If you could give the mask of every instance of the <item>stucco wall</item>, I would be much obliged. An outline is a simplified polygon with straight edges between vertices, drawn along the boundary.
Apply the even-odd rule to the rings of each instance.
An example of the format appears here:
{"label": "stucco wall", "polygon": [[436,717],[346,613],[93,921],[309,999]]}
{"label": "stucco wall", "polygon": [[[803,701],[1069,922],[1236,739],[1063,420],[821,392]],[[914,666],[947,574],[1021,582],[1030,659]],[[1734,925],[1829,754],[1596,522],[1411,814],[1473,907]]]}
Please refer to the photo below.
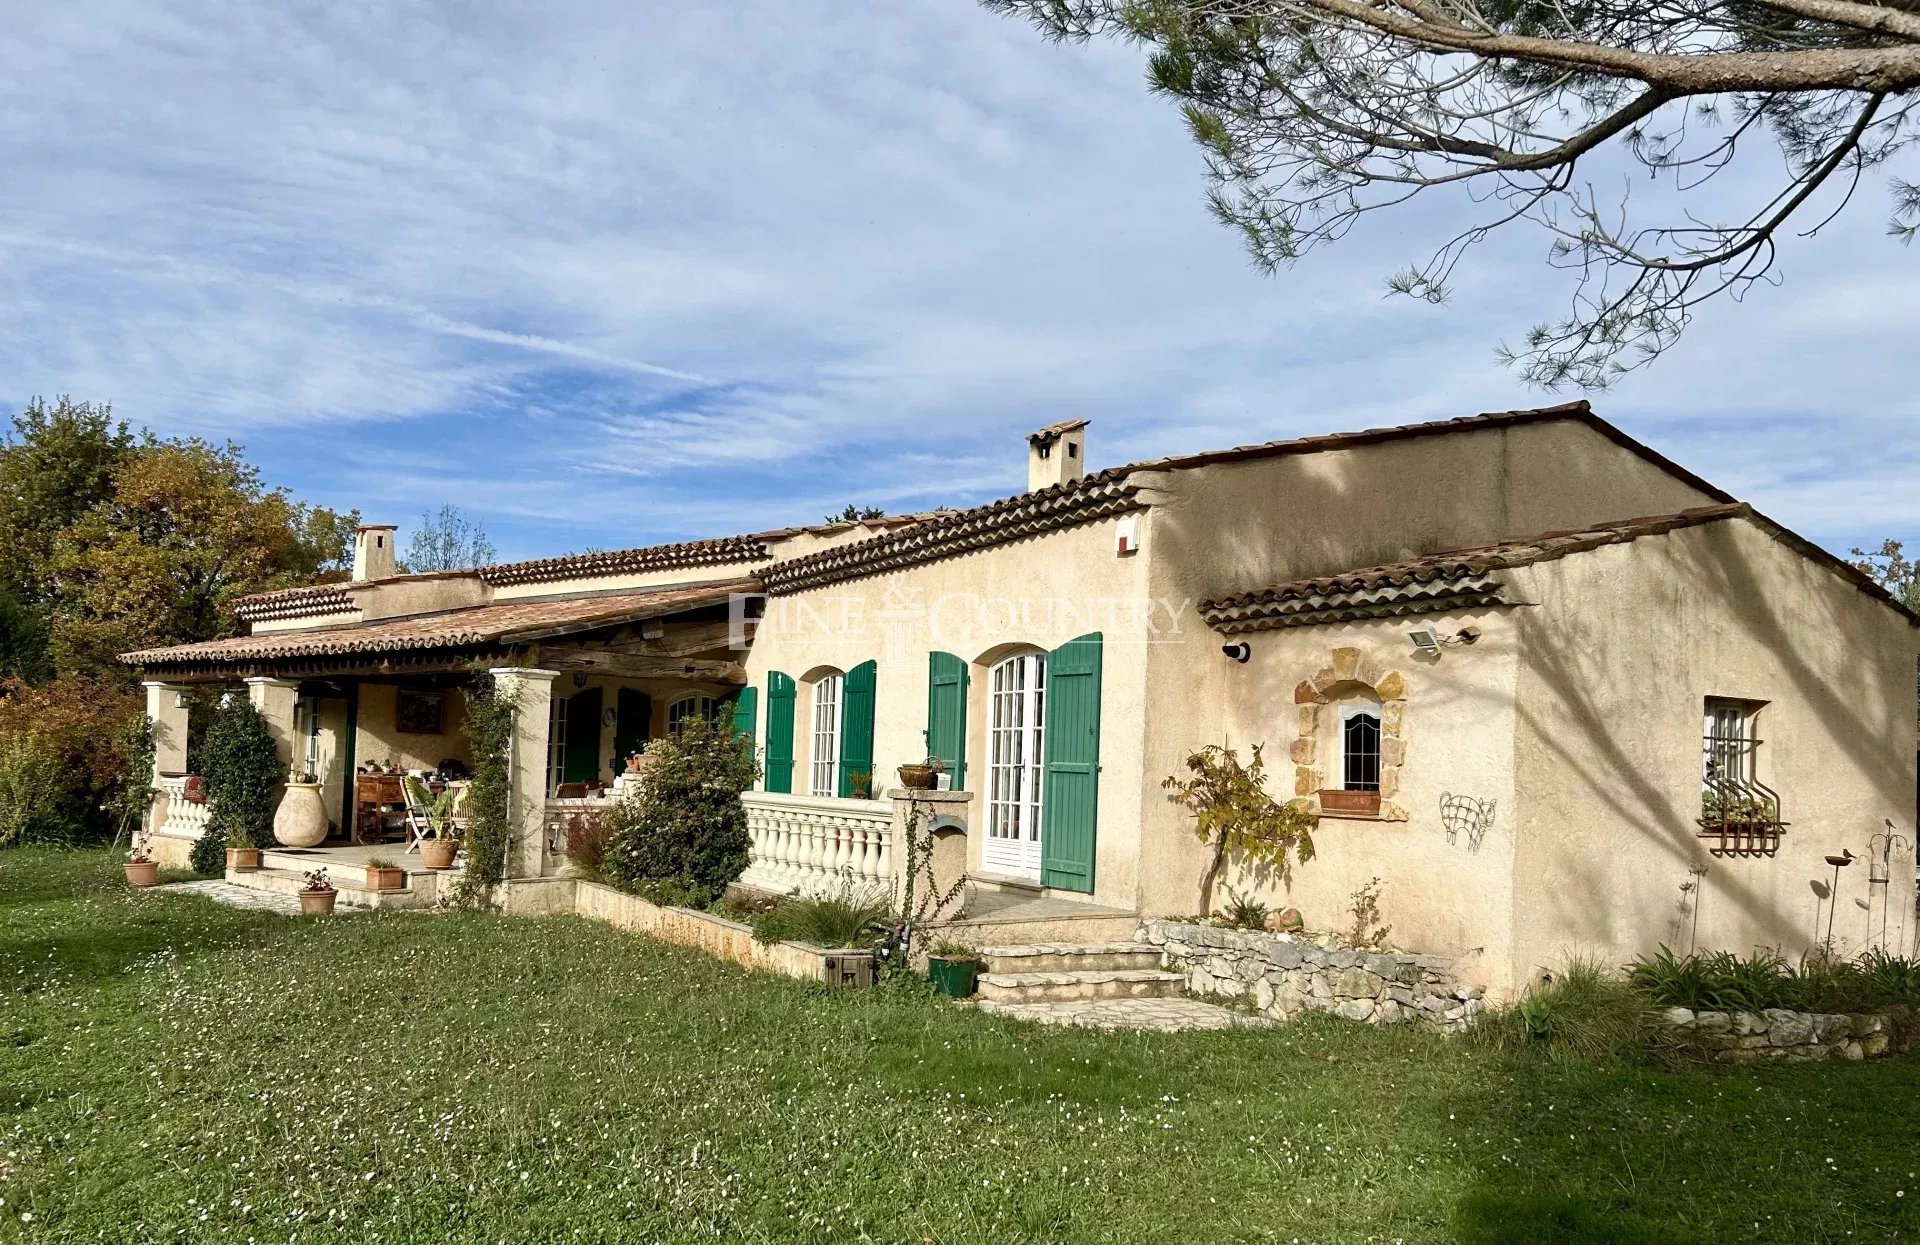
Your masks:
{"label": "stucco wall", "polygon": [[[1282,629],[1243,636],[1253,653],[1244,666],[1230,661],[1214,646],[1196,677],[1194,705],[1219,706],[1216,714],[1190,713],[1184,721],[1156,718],[1156,734],[1185,754],[1213,741],[1230,744],[1248,761],[1254,744],[1263,744],[1270,793],[1283,800],[1305,793],[1289,748],[1302,733],[1301,710],[1309,709],[1318,745],[1313,760],[1327,786],[1339,785],[1333,723],[1339,703],[1370,698],[1360,682],[1335,683],[1324,706],[1297,704],[1296,687],[1334,664],[1336,650],[1352,649],[1377,672],[1400,675],[1399,728],[1405,758],[1382,804],[1404,810],[1406,821],[1324,815],[1314,833],[1315,859],[1294,869],[1290,885],[1234,866],[1216,892],[1216,907],[1226,902],[1226,885],[1275,905],[1297,906],[1310,929],[1343,930],[1350,926],[1352,893],[1378,876],[1380,920],[1391,927],[1391,945],[1455,958],[1460,978],[1489,988],[1507,979],[1513,873],[1514,743],[1510,709],[1517,675],[1516,636],[1511,618],[1489,611],[1448,614],[1442,622],[1449,632],[1473,623],[1485,633],[1474,646],[1448,646],[1438,658],[1418,654],[1407,638],[1409,627],[1435,621],[1392,619]],[[1158,811],[1172,820],[1144,896],[1150,912],[1193,911],[1209,853],[1191,832],[1192,817],[1160,796]],[[1480,831],[1446,825],[1440,804],[1448,794],[1493,802],[1492,823]]]}
{"label": "stucco wall", "polygon": [[[1150,626],[1167,627],[1167,613],[1142,606],[1146,574],[1141,556],[1115,554],[1115,520],[1046,533],[1023,541],[914,568],[900,576],[879,576],[770,599],[746,664],[752,685],[761,689],[757,743],[766,745],[766,673],[776,669],[803,681],[828,666],[843,671],[870,659],[877,662],[874,757],[876,781],[884,790],[898,765],[925,760],[929,653],[951,652],[971,663],[971,696],[968,718],[968,786],[983,790],[987,758],[986,693],[990,664],[1022,646],[1050,649],[1087,632],[1103,633],[1102,729],[1094,902],[1131,909],[1136,900],[1144,669]],[[811,688],[801,686],[796,704],[794,789],[806,791]],[[982,832],[969,833],[969,866],[978,871]]]}
{"label": "stucco wall", "polygon": [[[1582,424],[1566,421],[1455,433],[1318,453],[1234,462],[1159,476],[1145,556],[1151,559],[1151,595],[1195,600],[1394,561],[1437,551],[1626,517],[1679,511],[1714,499]],[[1217,702],[1228,690],[1220,637],[1197,624],[1191,643],[1156,647],[1149,654],[1144,778],[1149,782],[1141,834],[1154,865],[1143,898],[1147,914],[1187,913],[1197,905],[1198,868],[1188,815],[1160,797],[1157,779],[1176,772],[1192,749],[1214,738],[1203,704]],[[1233,727],[1252,743],[1273,732],[1266,708],[1269,689],[1287,703],[1308,647],[1328,651],[1345,628],[1321,627],[1252,635],[1259,674],[1243,673],[1235,694],[1255,697],[1234,710]],[[1425,819],[1384,833],[1398,848],[1433,847],[1439,797],[1449,778],[1420,764],[1409,806]],[[1473,681],[1499,664],[1500,639],[1492,635],[1465,660],[1451,653],[1429,673]],[[1376,652],[1409,653],[1404,625],[1372,624],[1351,633]],[[1327,865],[1307,885],[1313,906],[1346,882],[1341,865]],[[1494,799],[1511,779],[1475,768],[1470,775]],[[1418,929],[1444,930],[1412,915],[1424,901],[1407,894],[1399,905]],[[1348,838],[1330,823],[1330,844]],[[1273,690],[1255,684],[1270,677]]]}
{"label": "stucco wall", "polygon": [[[1516,853],[1515,958],[1522,976],[1578,953],[1620,962],[1659,945],[1742,951],[1769,945],[1793,956],[1825,934],[1828,853],[1865,853],[1888,819],[1910,843],[1914,836],[1915,631],[1897,614],[1744,520],[1730,520],[1607,548],[1512,573],[1518,594],[1541,605],[1513,614],[1523,634],[1518,684],[1517,778],[1522,816]],[[1759,717],[1761,779],[1780,793],[1787,827],[1777,856],[1751,859],[1712,858],[1698,835],[1703,704],[1713,696],[1768,702]],[[1869,867],[1864,859],[1842,870],[1833,941],[1844,952],[1878,939],[1883,910],[1890,935],[1912,939],[1913,871],[1909,852],[1867,911]],[[1691,868],[1706,868],[1696,892],[1682,892]]]}
{"label": "stucco wall", "polygon": [[439,693],[443,698],[442,731],[437,734],[400,733],[394,726],[398,688],[395,684],[362,683],[357,712],[356,765],[391,762],[403,769],[432,769],[444,758],[457,758],[470,763],[470,754],[462,730],[464,702],[459,689],[445,689]]}

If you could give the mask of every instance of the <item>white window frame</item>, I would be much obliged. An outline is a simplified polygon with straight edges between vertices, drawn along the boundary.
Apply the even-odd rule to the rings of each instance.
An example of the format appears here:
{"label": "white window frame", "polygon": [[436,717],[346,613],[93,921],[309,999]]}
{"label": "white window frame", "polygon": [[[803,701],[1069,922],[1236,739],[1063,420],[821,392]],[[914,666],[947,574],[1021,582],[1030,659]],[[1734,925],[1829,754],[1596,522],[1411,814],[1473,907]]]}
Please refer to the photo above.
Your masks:
{"label": "white window frame", "polygon": [[1701,779],[1704,791],[1710,789],[1709,767],[1717,763],[1732,762],[1735,772],[1718,774],[1720,780],[1738,785],[1758,783],[1758,719],[1763,703],[1723,697],[1707,697],[1704,703],[1702,737]]}
{"label": "white window frame", "polygon": [[988,677],[987,750],[987,835],[982,847],[982,865],[989,871],[1010,876],[1040,878],[1044,810],[1045,698],[1047,655],[1042,652],[1022,652],[993,665]]}
{"label": "white window frame", "polygon": [[[1341,705],[1338,720],[1335,747],[1339,760],[1340,790],[1365,792],[1377,794],[1380,788],[1379,777],[1384,768],[1380,745],[1383,738],[1383,717],[1380,706],[1369,702],[1354,702]],[[1373,722],[1375,733],[1375,783],[1370,788],[1355,788],[1348,772],[1348,760],[1347,732],[1350,721],[1365,717]]]}
{"label": "white window frame", "polygon": [[845,676],[838,671],[823,675],[812,683],[809,782],[809,793],[816,797],[834,797],[839,795]]}
{"label": "white window frame", "polygon": [[708,693],[688,693],[676,698],[668,704],[666,714],[666,730],[669,735],[678,735],[686,718],[697,713],[706,717],[710,721],[718,718],[723,700]]}
{"label": "white window frame", "polygon": [[546,793],[550,799],[564,780],[567,731],[566,697],[555,696],[550,699],[547,751],[547,777]]}

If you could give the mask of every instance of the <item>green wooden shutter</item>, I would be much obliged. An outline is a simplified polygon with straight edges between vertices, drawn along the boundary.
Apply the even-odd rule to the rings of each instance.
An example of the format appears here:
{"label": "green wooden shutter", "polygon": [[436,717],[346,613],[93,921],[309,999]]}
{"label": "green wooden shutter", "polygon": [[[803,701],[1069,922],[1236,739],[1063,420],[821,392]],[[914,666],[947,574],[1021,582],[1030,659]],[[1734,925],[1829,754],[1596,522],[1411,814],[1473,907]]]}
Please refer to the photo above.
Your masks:
{"label": "green wooden shutter", "polygon": [[751,745],[755,738],[758,698],[758,689],[747,685],[736,690],[732,697],[733,723],[736,734],[747,741]]}
{"label": "green wooden shutter", "polygon": [[1045,886],[1088,893],[1093,892],[1099,767],[1102,636],[1098,632],[1073,639],[1049,654],[1046,677],[1044,806],[1042,834],[1042,881]]}
{"label": "green wooden shutter", "polygon": [[951,777],[953,790],[965,790],[966,726],[969,676],[967,664],[960,657],[944,652],[932,652],[930,656],[926,745],[928,755],[944,762]]}
{"label": "green wooden shutter", "polygon": [[769,792],[791,793],[794,759],[794,729],[796,686],[791,676],[772,670],[767,677],[767,717],[764,762],[764,789]]}
{"label": "green wooden shutter", "polygon": [[842,689],[839,794],[846,798],[856,794],[856,776],[866,775],[865,794],[872,797],[879,787],[873,774],[874,699],[877,667],[875,661],[867,661],[845,673]]}
{"label": "green wooden shutter", "polygon": [[629,688],[623,688],[618,691],[616,701],[616,727],[614,761],[617,770],[623,767],[632,755],[643,750],[650,738],[652,703],[648,694]]}
{"label": "green wooden shutter", "polygon": [[570,697],[566,703],[566,740],[563,769],[563,782],[588,782],[600,776],[599,751],[602,693],[600,688],[589,688]]}

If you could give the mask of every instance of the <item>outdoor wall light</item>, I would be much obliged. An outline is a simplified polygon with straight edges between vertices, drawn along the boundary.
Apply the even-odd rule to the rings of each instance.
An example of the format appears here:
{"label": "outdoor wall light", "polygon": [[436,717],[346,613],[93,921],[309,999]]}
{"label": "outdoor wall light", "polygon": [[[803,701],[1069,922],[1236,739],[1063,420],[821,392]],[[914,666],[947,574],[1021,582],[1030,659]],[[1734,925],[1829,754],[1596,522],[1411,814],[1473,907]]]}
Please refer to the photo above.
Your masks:
{"label": "outdoor wall light", "polygon": [[1250,660],[1251,648],[1249,643],[1243,641],[1222,646],[1223,654],[1237,663],[1244,664]]}
{"label": "outdoor wall light", "polygon": [[1423,652],[1438,653],[1443,646],[1458,644],[1471,645],[1477,642],[1484,632],[1476,626],[1468,626],[1451,635],[1429,629],[1417,629],[1409,632],[1409,638],[1416,648]]}

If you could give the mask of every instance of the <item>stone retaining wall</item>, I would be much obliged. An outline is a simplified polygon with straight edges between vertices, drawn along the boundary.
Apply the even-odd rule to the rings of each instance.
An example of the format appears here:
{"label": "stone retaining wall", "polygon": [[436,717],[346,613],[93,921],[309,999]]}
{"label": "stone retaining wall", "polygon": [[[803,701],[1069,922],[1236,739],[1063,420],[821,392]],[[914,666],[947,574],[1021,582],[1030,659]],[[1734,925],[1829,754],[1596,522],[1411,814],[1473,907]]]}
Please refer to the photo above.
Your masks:
{"label": "stone retaining wall", "polygon": [[1771,1059],[1805,1062],[1832,1059],[1863,1060],[1907,1049],[1890,1017],[1884,1014],[1816,1014],[1769,1008],[1761,1013],[1697,1011],[1676,1007],[1664,1011],[1666,1023],[1683,1032],[1715,1062],[1744,1062]]}
{"label": "stone retaining wall", "polygon": [[1192,993],[1249,1001],[1258,1013],[1289,1022],[1316,1010],[1371,1024],[1424,1023],[1446,1030],[1461,1030],[1483,1009],[1482,988],[1457,981],[1450,958],[1437,956],[1327,948],[1283,934],[1226,929],[1196,923],[1150,920],[1143,924],[1138,938],[1162,949],[1169,970],[1184,973]]}

